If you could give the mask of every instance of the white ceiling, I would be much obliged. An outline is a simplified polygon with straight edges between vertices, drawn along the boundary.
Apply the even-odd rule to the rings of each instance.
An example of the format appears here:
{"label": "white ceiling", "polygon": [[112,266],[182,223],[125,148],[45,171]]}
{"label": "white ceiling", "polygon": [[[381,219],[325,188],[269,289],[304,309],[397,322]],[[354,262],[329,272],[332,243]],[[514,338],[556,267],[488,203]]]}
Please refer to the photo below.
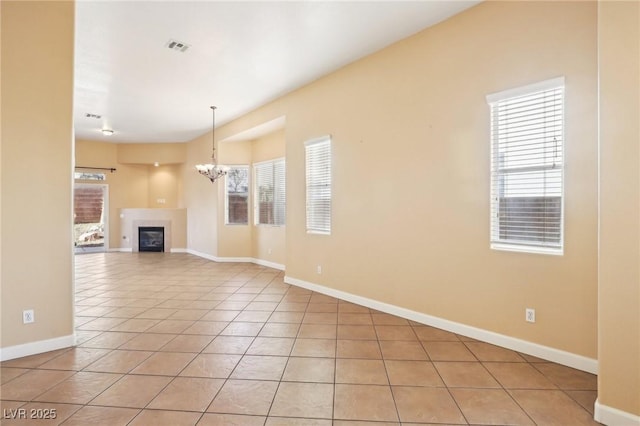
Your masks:
{"label": "white ceiling", "polygon": [[[341,67],[477,4],[481,0],[461,1],[370,1],[348,2],[316,1],[293,2],[177,1],[95,1],[81,0],[76,2],[75,94],[74,112],[76,138],[117,142],[186,142],[211,129],[211,105],[216,105],[216,124],[220,125]],[[165,47],[171,39],[191,45],[186,52],[178,52]],[[114,135],[107,137],[100,133],[101,128],[114,129]],[[87,113],[101,115],[100,119],[85,117]]]}

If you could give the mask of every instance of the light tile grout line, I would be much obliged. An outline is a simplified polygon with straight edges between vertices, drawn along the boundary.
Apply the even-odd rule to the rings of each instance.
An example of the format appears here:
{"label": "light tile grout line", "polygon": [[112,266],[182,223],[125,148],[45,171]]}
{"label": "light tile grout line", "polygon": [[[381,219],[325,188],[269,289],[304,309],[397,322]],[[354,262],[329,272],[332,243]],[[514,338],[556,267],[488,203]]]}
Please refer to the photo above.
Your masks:
{"label": "light tile grout line", "polygon": [[[374,328],[376,335],[376,341],[381,355],[381,359],[385,372],[388,384],[389,390],[390,391],[395,410],[399,425],[402,422],[399,409],[396,400],[396,396],[394,392],[393,393],[393,388],[391,384],[391,380],[384,357],[384,354],[382,349],[382,345],[379,338],[377,330],[374,323]],[[373,315],[370,310],[369,313],[373,322]],[[415,335],[415,330],[412,330],[414,333]]]}
{"label": "light tile grout line", "polygon": [[[269,418],[269,414],[270,414],[281,384],[288,365],[291,359],[291,355],[293,352],[295,346],[295,342],[299,333],[302,322],[298,326],[296,336],[289,352],[289,355],[286,363],[277,385],[270,404],[269,409],[267,412],[263,425],[267,425],[266,424]],[[308,301],[304,312],[306,313],[306,309],[308,309],[309,301]],[[271,317],[276,311],[274,310],[270,316]],[[304,318],[304,314],[301,320],[301,322]],[[266,325],[268,321],[264,323]]]}

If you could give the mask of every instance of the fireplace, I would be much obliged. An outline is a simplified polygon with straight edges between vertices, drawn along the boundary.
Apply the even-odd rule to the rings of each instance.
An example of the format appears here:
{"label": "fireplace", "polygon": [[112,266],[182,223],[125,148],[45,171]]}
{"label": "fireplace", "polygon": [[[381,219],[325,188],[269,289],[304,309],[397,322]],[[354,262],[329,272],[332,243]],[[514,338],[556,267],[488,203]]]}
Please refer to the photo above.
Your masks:
{"label": "fireplace", "polygon": [[164,227],[138,227],[138,252],[164,252]]}

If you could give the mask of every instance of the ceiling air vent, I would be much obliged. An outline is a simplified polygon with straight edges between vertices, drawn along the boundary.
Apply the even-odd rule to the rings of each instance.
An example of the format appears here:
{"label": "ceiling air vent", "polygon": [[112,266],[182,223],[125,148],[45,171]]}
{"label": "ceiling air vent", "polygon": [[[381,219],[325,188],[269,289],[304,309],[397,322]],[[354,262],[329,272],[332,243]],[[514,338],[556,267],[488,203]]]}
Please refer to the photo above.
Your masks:
{"label": "ceiling air vent", "polygon": [[85,116],[86,118],[99,119],[101,118],[101,115],[94,114],[90,113],[85,113]]}
{"label": "ceiling air vent", "polygon": [[169,40],[169,41],[166,45],[169,49],[181,52],[185,52],[190,46],[185,43],[179,41],[173,40]]}

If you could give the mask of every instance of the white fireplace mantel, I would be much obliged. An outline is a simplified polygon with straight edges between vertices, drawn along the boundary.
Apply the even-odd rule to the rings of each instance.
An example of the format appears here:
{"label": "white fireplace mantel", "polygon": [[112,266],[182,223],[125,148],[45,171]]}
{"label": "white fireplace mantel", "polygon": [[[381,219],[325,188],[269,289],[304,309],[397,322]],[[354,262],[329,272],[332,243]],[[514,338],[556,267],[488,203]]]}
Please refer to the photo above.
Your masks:
{"label": "white fireplace mantel", "polygon": [[120,217],[120,229],[121,239],[120,250],[138,252],[138,227],[164,227],[165,249],[166,252],[175,251],[182,251],[186,250],[186,246],[187,218],[186,209],[161,209],[139,208],[122,208],[119,213]]}

